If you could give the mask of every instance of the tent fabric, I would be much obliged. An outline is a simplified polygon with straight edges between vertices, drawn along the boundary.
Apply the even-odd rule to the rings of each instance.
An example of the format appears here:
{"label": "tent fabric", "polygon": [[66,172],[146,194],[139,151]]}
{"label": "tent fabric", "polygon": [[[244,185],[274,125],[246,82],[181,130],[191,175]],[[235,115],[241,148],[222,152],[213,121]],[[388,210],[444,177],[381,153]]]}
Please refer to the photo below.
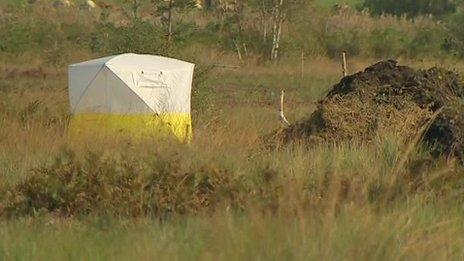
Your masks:
{"label": "tent fabric", "polygon": [[[120,133],[122,125],[127,125],[127,129],[133,129],[133,125],[143,126],[154,135],[165,133],[165,130],[161,130],[161,125],[167,126],[175,136],[183,139],[191,133],[190,107],[191,91],[193,76],[194,64],[170,58],[159,56],[134,54],[130,53],[107,57],[74,64],[69,66],[69,95],[71,111],[74,116],[71,127],[82,131],[87,125],[108,126],[111,130],[115,125]],[[108,124],[103,123],[106,119]],[[135,124],[138,120],[140,124]]]}
{"label": "tent fabric", "polygon": [[191,117],[187,114],[175,114],[147,115],[142,114],[138,115],[132,114],[125,115],[109,114],[78,114],[74,115],[70,122],[68,134],[71,142],[78,142],[83,139],[93,138],[116,137],[151,138],[168,138],[172,137],[184,142],[188,142],[192,139]]}

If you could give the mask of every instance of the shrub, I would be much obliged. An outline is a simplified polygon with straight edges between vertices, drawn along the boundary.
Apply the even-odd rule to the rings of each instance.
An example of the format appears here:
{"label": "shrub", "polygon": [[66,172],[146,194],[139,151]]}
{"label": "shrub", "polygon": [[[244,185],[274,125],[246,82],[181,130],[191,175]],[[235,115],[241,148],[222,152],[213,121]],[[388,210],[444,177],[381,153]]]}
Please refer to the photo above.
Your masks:
{"label": "shrub", "polygon": [[451,0],[404,0],[399,1],[385,0],[365,0],[364,7],[369,8],[371,12],[377,15],[387,13],[385,14],[401,15],[405,14],[409,16],[416,16],[420,15],[429,14],[440,17],[453,12],[456,10],[456,4]]}
{"label": "shrub", "polygon": [[430,27],[421,29],[417,31],[415,37],[410,40],[408,45],[409,53],[409,57],[415,58],[427,56],[432,57],[437,57],[442,56],[443,58],[443,54],[441,51],[441,47],[443,43],[445,36],[445,30],[440,26],[438,27]]}
{"label": "shrub", "polygon": [[172,51],[165,34],[162,28],[147,22],[139,20],[135,20],[130,26],[116,26],[110,23],[100,24],[97,26],[96,31],[92,34],[91,47],[91,51],[105,55],[123,53],[127,52],[153,54],[167,55]]}
{"label": "shrub", "polygon": [[326,45],[327,53],[331,58],[339,57],[342,51],[347,51],[350,55],[357,56],[361,54],[363,50],[362,44],[366,42],[364,36],[363,32],[357,29],[353,28],[352,30],[346,31],[343,30],[331,32],[327,35],[325,43]]}
{"label": "shrub", "polygon": [[236,182],[226,170],[205,166],[194,169],[182,169],[182,163],[174,159],[167,159],[160,155],[156,156],[154,160],[148,161],[133,158],[122,159],[106,158],[100,155],[92,154],[82,161],[76,159],[73,153],[67,152],[58,157],[54,165],[37,169],[25,180],[6,193],[3,207],[4,213],[11,216],[34,215],[41,212],[50,212],[65,216],[78,216],[90,214],[110,215],[132,217],[157,217],[161,218],[171,214],[183,214],[195,212],[212,208],[221,201],[226,203],[229,199],[233,205]]}
{"label": "shrub", "polygon": [[193,80],[192,93],[192,102],[191,100],[193,116],[195,117],[199,115],[197,114],[211,113],[213,108],[214,108],[213,99],[214,94],[211,86],[208,81],[211,72],[214,66],[200,65],[202,64],[196,66]]}
{"label": "shrub", "polygon": [[318,23],[325,26],[324,31],[314,31],[305,38],[311,38],[318,40],[322,46],[326,49],[325,53],[331,57],[339,57],[340,52],[344,50],[348,51],[352,56],[359,56],[381,58],[394,58],[399,56],[413,58],[420,57],[434,57],[441,55],[440,50],[445,34],[445,28],[443,24],[427,17],[417,17],[413,20],[403,17],[396,17],[392,15],[385,15],[378,17],[373,17],[366,12],[361,12],[351,9],[339,11],[331,15],[327,15],[324,21]]}
{"label": "shrub", "polygon": [[448,30],[448,34],[442,46],[443,50],[448,53],[460,57],[464,57],[464,29],[462,25],[464,22],[464,12],[460,12],[455,14],[448,19],[446,25]]}
{"label": "shrub", "polygon": [[19,23],[15,23],[11,21],[8,21],[1,24],[0,27],[0,38],[2,38],[2,41],[0,41],[0,51],[10,53],[19,53],[25,50],[32,49],[34,44],[32,37],[31,31],[28,25]]}
{"label": "shrub", "polygon": [[[91,13],[76,13],[74,8],[64,9],[59,9],[55,8],[48,2],[43,1],[22,7],[19,5],[13,8],[6,8],[8,11],[7,15],[0,15],[0,52],[16,55],[27,53],[32,56],[43,56],[48,63],[61,66],[67,61],[68,56],[73,52],[69,50],[79,50],[83,48],[87,48],[90,32],[94,30],[94,24]],[[0,14],[2,9],[0,5]]]}

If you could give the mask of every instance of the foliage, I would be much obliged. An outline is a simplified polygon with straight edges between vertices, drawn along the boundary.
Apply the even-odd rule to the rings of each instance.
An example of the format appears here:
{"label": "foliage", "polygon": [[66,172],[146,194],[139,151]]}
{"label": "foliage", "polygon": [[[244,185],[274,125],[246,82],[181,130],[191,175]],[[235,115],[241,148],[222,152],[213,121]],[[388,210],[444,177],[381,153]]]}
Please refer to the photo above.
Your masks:
{"label": "foliage", "polygon": [[150,23],[139,20],[135,20],[131,25],[118,27],[112,24],[99,24],[92,35],[91,46],[91,50],[97,53],[106,55],[111,54],[115,54],[129,52],[165,55],[169,55],[170,51],[170,47],[161,28]]}
{"label": "foliage", "polygon": [[441,17],[456,10],[455,1],[451,0],[404,0],[400,1],[382,0],[365,0],[364,7],[369,8],[372,13],[377,14],[384,14],[384,13],[397,15],[401,15],[405,14],[412,17],[420,15],[424,15],[429,14],[433,15],[437,17]]}
{"label": "foliage", "polygon": [[464,28],[461,26],[464,21],[464,13],[461,9],[461,11],[449,17],[447,25],[448,33],[446,38],[442,45],[443,48],[446,52],[459,57],[464,57]]}
{"label": "foliage", "polygon": [[[241,2],[239,6],[225,4],[207,12],[192,9],[192,2],[174,1],[172,7],[172,41],[167,38],[166,2],[156,5],[145,1],[138,1],[137,18],[126,12],[133,2],[123,1],[114,3],[122,6],[122,10],[112,6],[96,12],[75,6],[68,9],[41,2],[36,4],[3,9],[9,14],[1,18],[0,29],[0,52],[17,55],[27,52],[43,57],[56,66],[63,66],[73,50],[93,53],[93,57],[124,52],[140,52],[176,56],[189,46],[202,45],[206,49],[215,49],[238,55],[244,63],[248,60],[267,61],[273,46],[273,26],[276,14],[275,1],[265,1],[263,6],[260,1]],[[319,56],[338,57],[342,50],[346,50],[353,56],[381,58],[394,57],[443,57],[462,54],[462,34],[459,26],[462,14],[458,12],[440,22],[428,17],[419,16],[412,20],[407,18],[388,15],[373,17],[368,14],[349,7],[345,7],[331,10],[313,7],[312,3],[300,0],[288,2],[282,7],[283,23],[279,53],[284,57],[299,56],[302,52],[311,56]],[[50,10],[47,14],[42,10]]]}
{"label": "foliage", "polygon": [[96,154],[90,154],[85,161],[81,162],[75,159],[72,153],[65,153],[50,167],[37,169],[24,181],[7,193],[4,212],[10,215],[33,215],[45,211],[53,212],[65,216],[80,216],[92,213],[96,214],[132,217],[142,216],[165,217],[171,214],[179,214],[194,213],[201,210],[214,207],[223,198],[232,198],[234,191],[234,182],[231,177],[226,171],[214,168],[204,167],[197,170],[188,170],[181,168],[180,162],[163,159],[162,155],[157,155],[153,161],[147,162],[127,158],[119,160],[104,158]]}
{"label": "foliage", "polygon": [[191,104],[192,104],[193,114],[194,118],[200,114],[208,114],[213,112],[214,107],[213,94],[212,87],[209,81],[210,76],[211,77],[213,66],[200,65],[196,66],[193,80]]}
{"label": "foliage", "polygon": [[186,11],[195,7],[196,5],[196,1],[194,0],[172,0],[172,2],[170,6],[169,1],[154,1],[154,4],[156,9],[157,15],[162,17],[162,22],[164,23],[168,22],[165,20],[168,18],[164,15],[171,10],[184,11]]}

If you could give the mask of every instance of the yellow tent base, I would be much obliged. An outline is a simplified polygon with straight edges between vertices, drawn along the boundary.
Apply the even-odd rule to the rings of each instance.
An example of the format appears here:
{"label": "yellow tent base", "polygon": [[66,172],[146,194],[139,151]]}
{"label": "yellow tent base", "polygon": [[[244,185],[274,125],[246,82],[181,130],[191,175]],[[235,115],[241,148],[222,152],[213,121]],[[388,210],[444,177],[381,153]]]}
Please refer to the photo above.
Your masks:
{"label": "yellow tent base", "polygon": [[82,138],[97,137],[103,137],[120,136],[138,139],[143,138],[176,138],[182,142],[190,142],[192,138],[191,118],[190,114],[172,113],[167,114],[157,115],[138,114],[134,115],[95,114],[80,114],[74,115],[71,119],[69,127],[68,135],[71,141],[77,141]]}

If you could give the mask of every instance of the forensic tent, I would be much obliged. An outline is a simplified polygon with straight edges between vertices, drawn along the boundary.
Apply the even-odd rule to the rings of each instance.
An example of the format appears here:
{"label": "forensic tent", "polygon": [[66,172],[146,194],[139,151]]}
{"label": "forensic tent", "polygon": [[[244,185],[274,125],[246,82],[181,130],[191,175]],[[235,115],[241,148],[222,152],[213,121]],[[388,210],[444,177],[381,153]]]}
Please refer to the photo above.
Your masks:
{"label": "forensic tent", "polygon": [[103,134],[126,134],[137,137],[144,136],[160,137],[165,136],[174,136],[181,140],[189,140],[191,136],[191,119],[190,110],[191,92],[194,64],[179,60],[160,56],[127,53],[73,64],[69,66],[69,97],[72,117],[70,122],[69,131],[72,136]]}

